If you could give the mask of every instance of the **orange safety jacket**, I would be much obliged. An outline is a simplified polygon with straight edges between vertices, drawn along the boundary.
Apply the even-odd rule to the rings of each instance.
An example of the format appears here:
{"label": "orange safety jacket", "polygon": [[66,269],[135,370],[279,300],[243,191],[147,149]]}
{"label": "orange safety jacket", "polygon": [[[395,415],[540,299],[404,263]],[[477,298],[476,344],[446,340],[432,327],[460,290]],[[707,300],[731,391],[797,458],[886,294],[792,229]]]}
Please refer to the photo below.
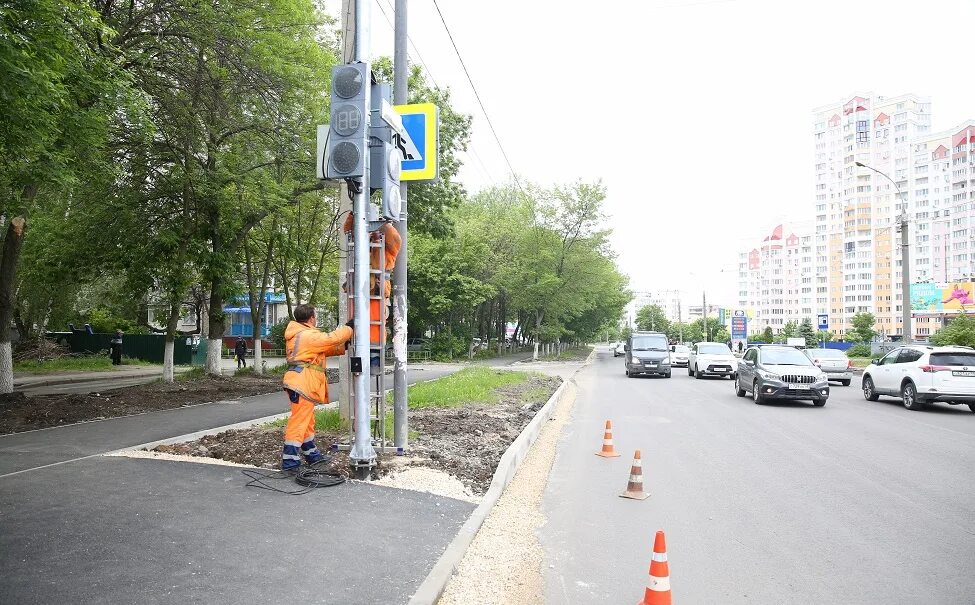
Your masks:
{"label": "orange safety jacket", "polygon": [[325,369],[326,357],[341,355],[344,351],[344,345],[353,337],[353,330],[345,325],[328,334],[296,321],[290,321],[285,332],[285,339],[288,368],[283,377],[283,387],[295,392],[315,404],[328,403],[328,385]]}

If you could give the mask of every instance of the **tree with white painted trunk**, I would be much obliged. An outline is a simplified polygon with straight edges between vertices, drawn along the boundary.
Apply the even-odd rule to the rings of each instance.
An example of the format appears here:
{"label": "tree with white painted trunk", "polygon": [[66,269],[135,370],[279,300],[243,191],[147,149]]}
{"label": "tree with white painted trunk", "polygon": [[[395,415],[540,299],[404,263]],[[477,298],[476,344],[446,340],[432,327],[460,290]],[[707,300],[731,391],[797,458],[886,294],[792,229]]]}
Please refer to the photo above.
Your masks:
{"label": "tree with white painted trunk", "polygon": [[23,217],[18,216],[7,219],[7,227],[2,246],[2,257],[0,257],[0,393],[13,393],[13,370],[12,349],[10,337],[10,324],[13,316],[14,296],[14,289],[18,259],[23,240],[26,222]]}

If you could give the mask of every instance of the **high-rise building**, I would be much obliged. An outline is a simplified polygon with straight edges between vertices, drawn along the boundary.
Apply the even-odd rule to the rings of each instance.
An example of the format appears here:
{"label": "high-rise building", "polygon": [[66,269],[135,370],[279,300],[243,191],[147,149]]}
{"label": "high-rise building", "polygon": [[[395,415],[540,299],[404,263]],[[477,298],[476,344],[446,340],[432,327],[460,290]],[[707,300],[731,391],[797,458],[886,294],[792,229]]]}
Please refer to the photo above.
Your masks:
{"label": "high-rise building", "polygon": [[759,246],[739,254],[739,285],[738,308],[745,310],[749,318],[749,332],[756,333],[770,327],[775,331],[781,330],[785,324],[794,321],[800,323],[805,319],[815,320],[815,286],[814,281],[815,267],[812,229],[809,224],[778,224],[763,240]]}

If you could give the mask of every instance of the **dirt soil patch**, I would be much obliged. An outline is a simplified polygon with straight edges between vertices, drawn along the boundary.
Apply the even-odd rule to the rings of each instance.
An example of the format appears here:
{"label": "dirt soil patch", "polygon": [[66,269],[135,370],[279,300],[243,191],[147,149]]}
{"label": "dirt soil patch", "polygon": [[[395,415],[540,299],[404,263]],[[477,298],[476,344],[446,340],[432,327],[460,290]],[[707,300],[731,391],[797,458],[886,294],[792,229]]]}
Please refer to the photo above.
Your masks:
{"label": "dirt soil patch", "polygon": [[240,376],[236,377],[206,377],[167,384],[160,382],[138,385],[100,393],[76,394],[26,395],[20,392],[0,395],[0,434],[10,433],[80,422],[175,408],[197,404],[271,393],[281,388],[281,378],[277,376]]}
{"label": "dirt soil patch", "polygon": [[[441,470],[456,477],[476,495],[481,496],[487,491],[500,458],[507,448],[561,384],[561,378],[533,375],[526,382],[494,389],[499,401],[493,404],[471,404],[445,408],[432,407],[410,411],[410,430],[419,433],[410,440],[409,456],[399,457],[391,454],[380,457],[376,472],[376,478],[409,466],[423,466]],[[248,429],[232,430],[185,443],[157,446],[154,450],[173,454],[210,457],[267,468],[280,467],[284,428],[253,427]],[[332,452],[331,468],[335,472],[349,476],[349,464],[347,452]],[[323,450],[347,438],[347,434],[317,432],[316,439],[318,447]]]}

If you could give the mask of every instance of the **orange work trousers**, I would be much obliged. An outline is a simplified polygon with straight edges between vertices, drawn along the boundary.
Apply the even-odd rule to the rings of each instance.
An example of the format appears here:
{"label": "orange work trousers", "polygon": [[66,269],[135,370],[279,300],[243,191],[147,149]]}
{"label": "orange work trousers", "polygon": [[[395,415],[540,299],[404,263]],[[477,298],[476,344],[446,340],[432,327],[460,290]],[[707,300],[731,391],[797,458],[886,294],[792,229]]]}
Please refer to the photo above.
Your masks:
{"label": "orange work trousers", "polygon": [[312,464],[321,460],[322,456],[315,443],[315,417],[314,412],[315,404],[293,391],[285,389],[291,401],[291,412],[285,430],[285,439],[282,457],[282,470],[297,469],[301,463],[302,454],[308,463]]}

